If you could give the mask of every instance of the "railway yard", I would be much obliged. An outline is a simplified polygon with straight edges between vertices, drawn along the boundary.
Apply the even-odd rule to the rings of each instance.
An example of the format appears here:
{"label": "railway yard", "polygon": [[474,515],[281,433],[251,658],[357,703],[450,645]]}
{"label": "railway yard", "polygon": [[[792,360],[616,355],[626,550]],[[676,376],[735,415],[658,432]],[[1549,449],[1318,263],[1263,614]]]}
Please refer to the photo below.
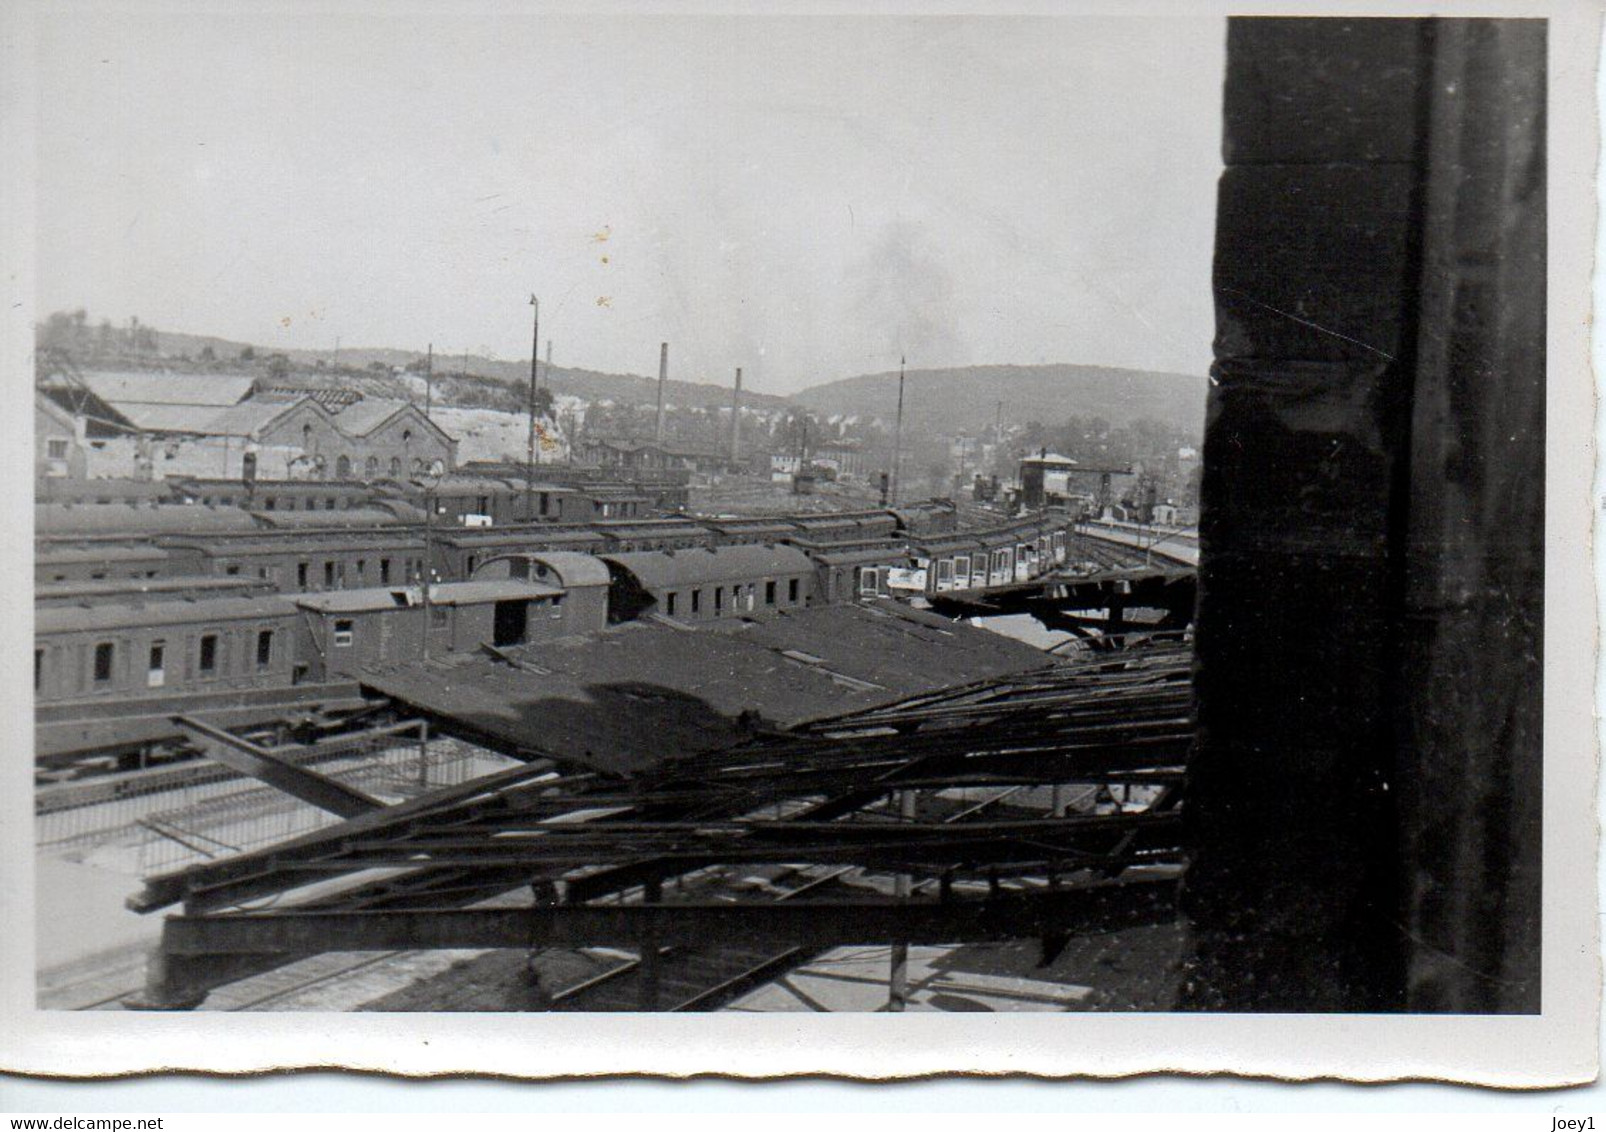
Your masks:
{"label": "railway yard", "polygon": [[342,489],[322,511],[244,511],[220,498],[47,501],[36,534],[36,871],[39,1004],[54,1009],[609,1011],[1168,1009],[1184,942],[1174,902],[1181,869],[1180,782],[1192,731],[1189,644],[1195,549],[1189,532],[1082,523],[1054,509],[1011,517],[940,500],[882,509],[824,495],[782,513],[756,489],[725,512],[696,514],[663,483],[613,484],[593,494],[657,499],[632,514],[578,520],[546,501],[547,520],[467,525],[463,511],[508,514],[534,493],[516,479],[457,477],[458,506],[393,485],[374,493]]}

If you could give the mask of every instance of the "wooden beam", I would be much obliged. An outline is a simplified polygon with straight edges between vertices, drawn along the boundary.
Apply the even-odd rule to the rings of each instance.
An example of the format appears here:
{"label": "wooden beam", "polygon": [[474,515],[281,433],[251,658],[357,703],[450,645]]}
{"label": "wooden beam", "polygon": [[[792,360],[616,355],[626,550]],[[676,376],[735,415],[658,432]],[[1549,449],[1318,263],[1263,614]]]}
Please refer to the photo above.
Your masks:
{"label": "wooden beam", "polygon": [[384,804],[363,792],[298,765],[263,747],[192,717],[175,716],[172,721],[204,755],[242,774],[247,775],[311,805],[346,819],[383,808]]}

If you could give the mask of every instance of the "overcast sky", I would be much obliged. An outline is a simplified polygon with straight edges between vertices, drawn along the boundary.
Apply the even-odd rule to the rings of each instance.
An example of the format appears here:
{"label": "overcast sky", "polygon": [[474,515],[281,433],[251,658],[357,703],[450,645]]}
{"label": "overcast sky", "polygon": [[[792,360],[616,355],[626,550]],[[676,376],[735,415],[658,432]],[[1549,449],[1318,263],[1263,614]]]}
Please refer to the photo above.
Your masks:
{"label": "overcast sky", "polygon": [[92,316],[289,347],[382,346],[529,358],[529,293],[537,292],[556,364],[652,374],[660,340],[671,341],[671,376],[724,382],[739,364],[750,388],[785,393],[827,379],[909,365],[1076,362],[1204,374],[1210,355],[1209,265],[1219,148],[1224,23],[1215,19],[332,16],[60,16],[43,22],[39,64],[39,310],[86,306]]}

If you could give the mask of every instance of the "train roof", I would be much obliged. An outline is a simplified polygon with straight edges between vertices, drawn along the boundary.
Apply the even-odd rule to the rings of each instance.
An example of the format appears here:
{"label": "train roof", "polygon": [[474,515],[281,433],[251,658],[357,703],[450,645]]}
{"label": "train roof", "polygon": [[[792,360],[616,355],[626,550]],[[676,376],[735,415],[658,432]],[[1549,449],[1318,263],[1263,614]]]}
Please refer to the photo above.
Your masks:
{"label": "train roof", "polygon": [[57,477],[47,477],[36,481],[35,500],[38,504],[59,501],[93,501],[99,503],[123,502],[133,500],[175,501],[174,484],[170,481],[157,481],[116,478],[97,479],[87,478],[80,479]]}
{"label": "train roof", "polygon": [[526,557],[539,565],[544,564],[556,572],[562,584],[568,587],[573,587],[609,584],[611,576],[605,564],[597,556],[569,551],[552,551],[538,554],[516,555],[509,557]]}
{"label": "train roof", "polygon": [[630,488],[616,488],[612,485],[604,484],[589,484],[582,489],[584,494],[597,501],[614,502],[651,502],[652,496]]}
{"label": "train roof", "polygon": [[265,511],[257,510],[252,512],[264,526],[276,529],[314,529],[318,528],[393,527],[403,524],[404,520],[391,511],[375,507],[358,507],[341,510]]}
{"label": "train roof", "polygon": [[97,546],[55,545],[48,544],[35,549],[35,565],[62,565],[75,563],[116,562],[138,561],[145,562],[167,560],[170,556],[166,550],[151,544],[134,545],[118,544]]}
{"label": "train roof", "polygon": [[[281,491],[303,489],[307,492],[324,491],[331,489],[347,491],[370,490],[372,486],[366,481],[354,478],[342,479],[304,479],[282,480],[258,479],[252,488],[257,495],[270,490]],[[207,489],[244,488],[244,483],[239,478],[194,476],[179,476],[164,482],[175,485],[184,491],[193,488]]]}
{"label": "train roof", "polygon": [[[426,484],[423,480],[386,478],[375,485],[385,491],[407,496],[422,495],[426,490],[438,495],[450,495],[460,493],[484,493],[488,491],[513,491],[523,492],[525,488],[522,480],[516,481],[501,475],[466,473],[460,471],[440,477],[434,484]],[[533,490],[559,490],[554,487],[542,488],[541,484],[533,484]]]}
{"label": "train roof", "polygon": [[258,620],[292,615],[296,609],[290,601],[276,595],[199,598],[195,600],[165,600],[148,603],[134,601],[97,603],[92,605],[53,605],[36,608],[34,618],[35,634],[103,631],[168,625],[201,624],[235,620]]}
{"label": "train roof", "polygon": [[99,533],[145,534],[245,530],[260,529],[261,525],[247,512],[231,507],[209,507],[202,505],[135,506],[127,503],[113,504],[68,504],[40,503],[34,507],[34,530],[44,534]]}
{"label": "train roof", "polygon": [[71,602],[93,597],[107,597],[133,599],[144,597],[173,599],[195,594],[271,592],[271,584],[262,579],[239,576],[212,576],[208,575],[131,579],[102,579],[39,583],[34,586],[34,602]]}
{"label": "train roof", "polygon": [[648,523],[628,523],[621,525],[597,525],[595,529],[608,538],[617,539],[627,539],[647,537],[670,537],[678,535],[695,536],[709,534],[709,529],[700,523],[672,521]]}
{"label": "train roof", "polygon": [[780,536],[796,534],[799,528],[792,520],[784,517],[770,517],[762,516],[727,518],[708,518],[700,516],[688,516],[689,520],[694,521],[716,531],[749,534],[774,534]]}
{"label": "train roof", "polygon": [[962,549],[996,542],[1035,538],[1047,531],[1062,528],[1064,524],[1058,524],[1048,521],[1029,520],[985,528],[962,529],[949,532],[933,533],[912,536],[911,541],[917,549]]}
{"label": "train roof", "polygon": [[875,564],[886,564],[892,561],[904,559],[908,557],[908,547],[902,542],[890,542],[878,546],[860,547],[830,551],[822,551],[809,554],[813,561],[826,566],[841,566]]}
{"label": "train roof", "polygon": [[385,512],[398,525],[420,525],[426,520],[426,513],[423,508],[399,497],[383,497],[370,500],[369,507]]}
{"label": "train roof", "polygon": [[812,569],[808,557],[794,547],[785,545],[752,544],[671,551],[651,551],[598,555],[603,560],[629,572],[648,589],[724,581],[745,581],[762,576],[806,573]]}
{"label": "train roof", "polygon": [[239,540],[227,539],[165,540],[165,546],[195,548],[215,555],[234,556],[267,555],[372,550],[377,553],[398,550],[423,549],[423,538],[415,532],[393,528],[369,532],[332,530],[319,530],[303,532],[281,531],[277,537]]}
{"label": "train roof", "polygon": [[602,544],[603,535],[587,527],[568,524],[524,525],[506,527],[452,528],[438,529],[432,536],[433,540],[447,545],[463,547],[496,546],[509,547],[548,545],[562,543]]}
{"label": "train roof", "polygon": [[[477,581],[437,583],[430,590],[431,603],[437,605],[469,605],[511,600],[532,600],[562,595],[563,587],[510,579],[489,579]],[[291,599],[296,605],[323,613],[370,612],[421,605],[422,596],[418,586],[407,587],[382,587],[292,595]]]}

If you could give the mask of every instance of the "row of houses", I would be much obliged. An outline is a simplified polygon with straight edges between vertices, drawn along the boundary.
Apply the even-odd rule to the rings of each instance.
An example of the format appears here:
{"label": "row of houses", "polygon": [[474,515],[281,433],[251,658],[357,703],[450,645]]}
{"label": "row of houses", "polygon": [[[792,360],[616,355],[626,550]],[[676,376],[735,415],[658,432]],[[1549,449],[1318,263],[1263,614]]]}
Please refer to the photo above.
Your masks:
{"label": "row of houses", "polygon": [[681,470],[707,475],[738,474],[756,474],[780,477],[795,475],[805,465],[830,468],[837,475],[865,478],[880,470],[884,464],[883,454],[869,452],[855,444],[838,442],[810,446],[807,458],[797,452],[771,452],[755,449],[735,461],[726,453],[711,447],[680,442],[674,443],[645,442],[605,437],[593,437],[577,441],[574,450],[577,458],[591,465],[640,471]]}

